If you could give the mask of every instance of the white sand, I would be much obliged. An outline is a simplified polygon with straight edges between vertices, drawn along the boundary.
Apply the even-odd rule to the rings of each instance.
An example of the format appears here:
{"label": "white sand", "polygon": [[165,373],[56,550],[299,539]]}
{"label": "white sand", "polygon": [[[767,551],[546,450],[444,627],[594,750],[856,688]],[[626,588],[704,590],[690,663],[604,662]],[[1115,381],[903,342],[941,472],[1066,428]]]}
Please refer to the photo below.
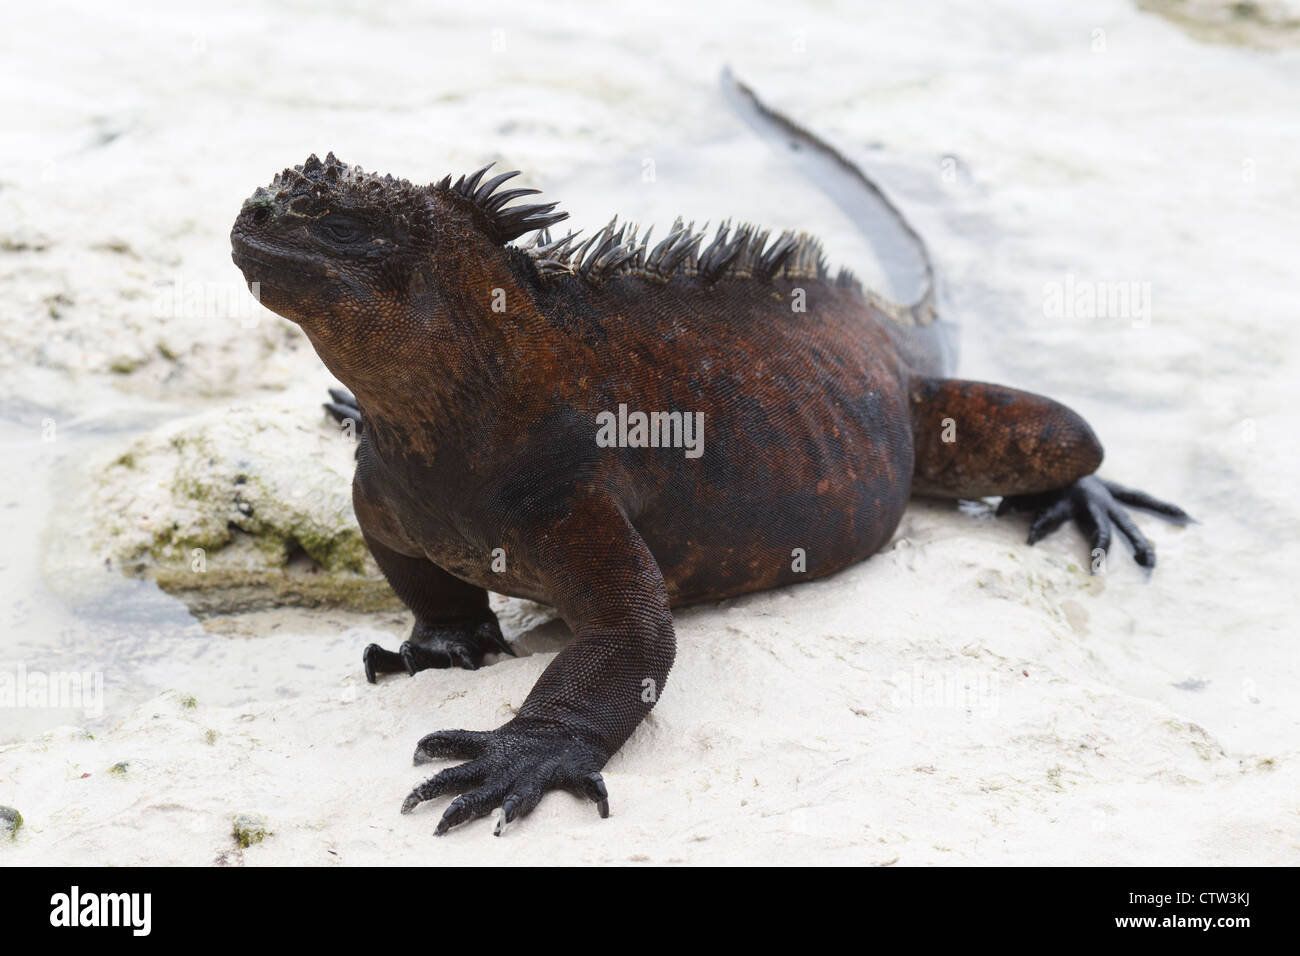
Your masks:
{"label": "white sand", "polygon": [[[0,401],[0,664],[104,672],[104,716],[26,708],[0,712],[0,800],[26,818],[0,863],[834,862],[839,863],[1300,863],[1300,706],[1292,572],[1297,560],[1295,243],[1300,55],[1204,44],[1120,2],[1090,8],[1012,0],[990,9],[939,1],[883,10],[703,13],[698,4],[454,7],[435,15],[397,6],[361,15],[236,7],[220,14],[163,3],[129,17],[86,3],[10,11],[0,88]],[[400,640],[401,616],[287,610],[195,624],[171,597],[78,564],[56,581],[41,570],[67,489],[92,457],[157,422],[287,387],[308,418],[328,378],[297,331],[265,315],[250,329],[223,308],[157,315],[153,300],[169,283],[241,294],[225,236],[241,199],[279,168],[316,151],[420,180],[501,158],[592,228],[616,211],[640,222],[730,215],[823,234],[833,261],[858,266],[864,255],[851,229],[808,185],[792,180],[718,102],[714,78],[721,62],[875,170],[933,244],[963,336],[963,373],[1049,393],[1082,411],[1107,444],[1105,474],[1181,503],[1204,523],[1181,531],[1141,517],[1161,562],[1148,582],[1119,548],[1104,578],[1082,572],[1085,545],[1073,530],[1028,549],[1023,524],[936,503],[914,505],[889,550],[833,579],[679,614],[679,657],[660,706],[606,770],[614,816],[601,822],[590,805],[558,793],[499,841],[485,821],[438,840],[431,835],[442,802],[402,818],[396,807],[425,771],[409,764],[416,740],[436,728],[495,726],[519,705],[565,633],[534,606],[509,601],[502,622],[528,655],[474,672],[429,672],[367,686],[358,663],[366,642]],[[1057,318],[1043,309],[1049,284],[1069,282],[1149,282],[1150,317]],[[245,851],[234,848],[230,821],[239,812],[264,815],[274,835]],[[59,426],[58,442],[39,441],[45,418]]]}

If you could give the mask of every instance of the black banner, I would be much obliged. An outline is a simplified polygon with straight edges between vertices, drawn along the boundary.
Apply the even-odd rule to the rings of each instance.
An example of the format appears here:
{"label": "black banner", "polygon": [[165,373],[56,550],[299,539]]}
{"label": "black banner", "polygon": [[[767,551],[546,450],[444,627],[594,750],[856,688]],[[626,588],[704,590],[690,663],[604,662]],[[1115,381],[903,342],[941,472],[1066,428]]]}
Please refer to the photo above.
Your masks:
{"label": "black banner", "polygon": [[[607,873],[596,884],[588,873],[546,876],[547,884],[570,883],[529,902],[525,897],[529,873],[462,876],[432,866],[426,870],[322,869],[8,869],[1,872],[6,923],[18,931],[130,940],[193,941],[196,927],[213,926],[254,938],[291,929],[295,942],[332,942],[340,919],[380,929],[384,921],[477,920],[489,908],[545,909],[547,925],[601,908],[598,924],[616,930],[622,920],[642,926],[649,906],[658,925],[679,906],[681,917],[710,922],[720,918],[742,930],[747,919],[767,933],[774,922],[813,923],[821,934],[848,919],[855,934],[871,930],[921,941],[985,942],[990,929],[1009,933],[1022,940],[1118,939],[1184,941],[1196,937],[1225,946],[1274,938],[1290,921],[1291,871],[1258,869],[1067,869],[926,870],[888,869],[827,873],[813,881],[778,871],[764,871],[760,889],[739,872],[728,875],[725,899],[701,891],[689,872],[674,872],[665,888],[649,886],[660,874]],[[633,891],[646,881],[646,897],[615,891],[625,879]],[[469,879],[478,887],[447,890],[446,883]],[[439,897],[465,911],[448,913]],[[529,920],[517,921],[526,937]]]}

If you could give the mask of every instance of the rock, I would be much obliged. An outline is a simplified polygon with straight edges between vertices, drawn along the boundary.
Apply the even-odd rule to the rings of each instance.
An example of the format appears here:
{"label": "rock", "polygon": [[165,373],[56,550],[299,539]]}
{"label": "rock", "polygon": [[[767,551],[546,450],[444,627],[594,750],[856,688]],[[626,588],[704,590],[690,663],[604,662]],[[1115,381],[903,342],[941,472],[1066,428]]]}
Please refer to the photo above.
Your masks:
{"label": "rock", "polygon": [[17,835],[23,824],[23,817],[16,809],[6,806],[0,806],[0,838],[6,837],[11,841],[16,839]]}
{"label": "rock", "polygon": [[244,813],[234,817],[232,825],[232,834],[237,844],[244,850],[254,844],[259,843],[273,834],[266,819],[260,815]]}
{"label": "rock", "polygon": [[132,440],[99,467],[78,511],[86,525],[75,539],[96,566],[107,564],[132,575],[150,578],[201,616],[281,606],[341,606],[364,611],[400,607],[365,546],[351,507],[351,483],[355,446],[310,403],[278,399],[239,405],[180,419]]}
{"label": "rock", "polygon": [[1279,50],[1300,45],[1300,4],[1295,0],[1137,0],[1138,8],[1164,17],[1200,42],[1245,46],[1268,50]]}

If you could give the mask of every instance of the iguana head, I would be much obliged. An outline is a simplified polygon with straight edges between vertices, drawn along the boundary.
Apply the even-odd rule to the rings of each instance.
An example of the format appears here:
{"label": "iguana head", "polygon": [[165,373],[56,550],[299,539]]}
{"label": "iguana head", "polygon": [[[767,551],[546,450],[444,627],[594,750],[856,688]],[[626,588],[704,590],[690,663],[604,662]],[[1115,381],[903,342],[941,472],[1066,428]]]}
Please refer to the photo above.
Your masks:
{"label": "iguana head", "polygon": [[455,335],[456,317],[473,309],[474,287],[506,258],[505,242],[565,218],[549,204],[504,208],[511,199],[537,190],[496,188],[515,173],[501,174],[480,183],[487,167],[452,184],[450,177],[427,187],[342,164],[331,152],[323,161],[312,155],[304,164],[282,171],[245,201],[231,231],[232,257],[264,306],[303,326],[328,365],[347,365],[346,349],[386,344],[397,350],[405,338]]}

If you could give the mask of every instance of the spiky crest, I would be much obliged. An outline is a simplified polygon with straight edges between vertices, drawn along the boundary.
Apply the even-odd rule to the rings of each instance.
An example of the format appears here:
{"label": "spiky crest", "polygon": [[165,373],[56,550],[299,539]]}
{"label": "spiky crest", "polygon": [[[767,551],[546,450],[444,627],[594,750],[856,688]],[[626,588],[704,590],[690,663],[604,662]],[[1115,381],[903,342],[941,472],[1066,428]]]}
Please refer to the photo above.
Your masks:
{"label": "spiky crest", "polygon": [[846,268],[831,278],[820,240],[804,232],[785,231],[773,238],[770,231],[747,223],[734,227],[728,220],[721,223],[706,246],[708,224],[699,230],[678,216],[666,237],[650,246],[652,227],[641,232],[635,224],[619,224],[616,217],[583,242],[574,231],[559,239],[551,239],[550,227],[568,218],[568,213],[555,211],[556,202],[509,206],[513,200],[540,192],[531,188],[499,188],[520,171],[504,172],[483,180],[494,162],[453,181],[450,175],[427,187],[415,187],[408,180],[374,174],[338,161],[331,151],[323,162],[313,154],[304,164],[277,173],[269,188],[260,188],[253,198],[273,198],[302,213],[326,199],[329,190],[343,187],[381,199],[434,190],[473,210],[494,242],[504,245],[532,231],[536,234],[519,247],[530,258],[544,284],[568,275],[593,285],[624,275],[661,284],[683,276],[711,283],[727,277],[768,281],[783,279],[833,283],[836,287],[854,289],[897,323],[914,325],[912,311],[865,289]]}
{"label": "spiky crest", "polygon": [[828,283],[860,293],[870,304],[901,325],[916,324],[909,309],[862,287],[850,271],[843,268],[832,278],[819,240],[804,232],[784,231],[772,239],[771,232],[748,223],[735,227],[728,221],[721,223],[707,246],[707,224],[699,230],[677,217],[666,238],[651,246],[652,226],[641,233],[635,224],[619,224],[616,217],[583,242],[574,231],[556,240],[544,228],[519,247],[528,254],[544,283],[567,275],[595,285],[621,275],[663,284],[677,277],[692,277],[709,283],[725,277],[769,281],[780,279]]}
{"label": "spiky crest", "polygon": [[480,184],[483,176],[496,163],[489,163],[471,174],[463,175],[452,184],[450,174],[430,188],[468,201],[480,212],[490,233],[497,242],[503,244],[529,232],[550,227],[568,218],[568,212],[553,212],[558,203],[541,203],[507,207],[507,203],[519,197],[539,193],[538,189],[514,188],[498,192],[499,186],[521,173],[517,170],[501,173]]}

